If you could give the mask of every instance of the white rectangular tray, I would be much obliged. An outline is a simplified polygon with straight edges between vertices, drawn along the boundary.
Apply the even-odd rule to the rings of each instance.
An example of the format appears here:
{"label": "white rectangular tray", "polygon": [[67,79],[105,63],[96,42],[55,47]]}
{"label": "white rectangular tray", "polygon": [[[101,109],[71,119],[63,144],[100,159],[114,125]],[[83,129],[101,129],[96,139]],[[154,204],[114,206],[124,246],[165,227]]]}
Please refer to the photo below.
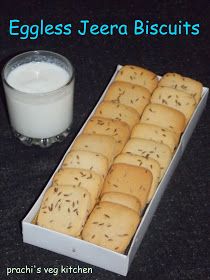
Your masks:
{"label": "white rectangular tray", "polygon": [[[120,254],[76,238],[35,225],[31,223],[33,219],[39,210],[44,193],[51,185],[54,173],[59,169],[66,154],[70,149],[73,143],[73,142],[66,152],[63,158],[57,167],[43,191],[32,208],[22,222],[23,241],[30,244],[79,260],[105,269],[125,276],[127,275],[130,265],[149,225],[163,194],[178,163],[184,151],[194,129],[206,105],[209,89],[204,87],[202,93],[202,97],[195,111],[182,136],[178,147],[168,168],[151,201],[146,210],[139,226],[133,239],[127,255]],[[81,133],[86,123],[92,116],[98,104],[102,101],[107,89],[116,76],[116,74],[122,66],[118,65],[114,74],[108,85],[91,114],[77,135]]]}

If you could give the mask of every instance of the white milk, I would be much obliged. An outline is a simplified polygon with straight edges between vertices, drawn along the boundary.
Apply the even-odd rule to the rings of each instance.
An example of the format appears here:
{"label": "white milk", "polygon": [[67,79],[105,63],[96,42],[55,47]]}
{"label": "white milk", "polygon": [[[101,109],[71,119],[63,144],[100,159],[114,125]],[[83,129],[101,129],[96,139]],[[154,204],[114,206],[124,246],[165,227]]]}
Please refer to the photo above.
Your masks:
{"label": "white milk", "polygon": [[66,86],[73,74],[68,72],[56,64],[42,61],[44,62],[31,62],[20,65],[11,71],[6,78],[7,83],[12,87],[5,85],[5,89],[11,124],[14,129],[23,135],[34,138],[48,138],[59,134],[65,131],[71,124],[73,111],[73,102],[74,80]]}

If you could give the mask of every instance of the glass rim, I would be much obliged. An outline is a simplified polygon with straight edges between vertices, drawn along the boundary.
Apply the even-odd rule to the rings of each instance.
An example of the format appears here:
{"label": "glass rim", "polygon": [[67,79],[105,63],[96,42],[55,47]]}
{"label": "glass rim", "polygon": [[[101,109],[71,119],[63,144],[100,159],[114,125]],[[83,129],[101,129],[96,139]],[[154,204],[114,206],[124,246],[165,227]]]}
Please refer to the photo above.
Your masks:
{"label": "glass rim", "polygon": [[[69,59],[68,59],[64,56],[56,52],[45,50],[33,50],[29,51],[26,51],[16,55],[7,61],[2,70],[1,73],[3,83],[5,83],[10,89],[14,90],[17,94],[30,96],[30,98],[33,98],[52,95],[57,92],[57,91],[62,89],[69,85],[73,80],[75,76],[75,71],[73,66]],[[39,93],[33,94],[35,93],[30,93],[26,91],[21,91],[15,88],[8,83],[5,76],[5,71],[9,64],[10,63],[14,60],[28,54],[28,55],[33,54],[40,54],[42,53],[54,55],[58,56],[60,59],[64,60],[67,65],[70,65],[71,69],[72,67],[72,72],[68,80],[65,84],[54,90],[46,91],[48,92]]]}

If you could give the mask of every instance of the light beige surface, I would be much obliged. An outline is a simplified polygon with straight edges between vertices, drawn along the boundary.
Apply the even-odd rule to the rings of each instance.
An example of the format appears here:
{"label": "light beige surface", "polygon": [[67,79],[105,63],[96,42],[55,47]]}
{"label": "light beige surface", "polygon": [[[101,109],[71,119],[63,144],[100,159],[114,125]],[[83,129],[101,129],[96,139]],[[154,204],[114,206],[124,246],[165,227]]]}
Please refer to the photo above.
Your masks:
{"label": "light beige surface", "polygon": [[186,121],[188,122],[192,115],[194,111],[196,106],[196,102],[194,97],[193,97],[189,94],[182,91],[179,91],[175,89],[167,87],[159,87],[157,88],[156,88],[152,95],[151,99],[151,103],[162,104],[168,106],[177,110],[181,112],[185,115]]}
{"label": "light beige surface", "polygon": [[123,153],[129,153],[138,155],[142,156],[146,158],[150,158],[155,159],[159,163],[161,171],[161,179],[164,174],[167,168],[170,163],[172,157],[172,153],[170,149],[167,145],[163,144],[150,140],[133,138],[128,141],[123,150]]}
{"label": "light beige surface", "polygon": [[143,167],[147,169],[151,172],[153,177],[151,186],[147,200],[148,203],[152,198],[160,180],[160,167],[159,163],[155,160],[151,158],[146,158],[142,156],[131,154],[126,153],[122,153],[116,157],[114,161],[114,163],[124,163],[132,165],[139,166]]}
{"label": "light beige surface", "polygon": [[100,117],[109,118],[122,121],[128,124],[130,131],[136,123],[138,123],[140,116],[136,110],[122,104],[116,103],[109,101],[103,101],[103,102],[99,104],[95,112],[94,116]]}
{"label": "light beige surface", "polygon": [[119,82],[113,82],[109,87],[104,98],[105,101],[113,101],[117,103],[123,104],[130,107],[134,109],[141,115],[146,105],[149,103],[151,95],[149,91],[145,88],[144,87],[125,82],[117,81]]}
{"label": "light beige surface", "polygon": [[102,194],[109,192],[118,192],[127,194],[135,196],[141,203],[142,209],[145,207],[148,197],[149,193],[152,183],[152,176],[151,172],[147,169],[140,167],[123,163],[117,163],[112,165],[110,169],[104,182],[104,185],[102,190]]}
{"label": "light beige surface", "polygon": [[134,196],[128,194],[116,192],[108,192],[103,194],[100,201],[103,202],[103,201],[115,203],[125,206],[133,210],[139,214],[140,214],[141,210],[141,205],[139,200]]}
{"label": "light beige surface", "polygon": [[97,202],[99,196],[102,189],[103,183],[101,176],[92,171],[83,169],[71,168],[64,168],[62,169],[61,169],[57,172],[56,173],[53,178],[53,186],[60,186],[71,185],[77,187],[82,187],[86,189],[89,192],[91,200],[91,211]]}
{"label": "light beige surface", "polygon": [[107,158],[100,154],[87,151],[70,151],[66,156],[62,164],[62,168],[79,168],[93,171],[102,176],[104,179],[106,175],[109,167]]}
{"label": "light beige surface", "polygon": [[177,145],[179,140],[178,134],[176,134],[164,128],[154,125],[142,123],[138,123],[140,124],[135,125],[133,129],[131,134],[131,138],[140,138],[144,139],[151,140],[168,145],[172,152],[173,152]]}
{"label": "light beige surface", "polygon": [[88,151],[97,153],[101,154],[107,158],[109,163],[110,166],[116,153],[116,143],[114,138],[110,136],[106,135],[98,135],[94,134],[90,135],[86,134],[80,134],[75,140],[71,149],[72,150],[77,150]]}
{"label": "light beige surface", "polygon": [[124,253],[132,238],[135,232],[140,221],[139,215],[134,211],[127,207],[109,202],[102,202],[95,207],[88,219],[82,232],[83,239],[87,241],[106,248],[120,253]]}
{"label": "light beige surface", "polygon": [[159,104],[150,104],[148,105],[147,105],[141,118],[140,122],[143,123],[156,125],[178,134],[182,133],[184,131],[186,123],[186,119],[183,113],[180,112],[172,108]]}
{"label": "light beige surface", "polygon": [[159,86],[163,86],[173,88],[178,90],[183,91],[189,94],[195,98],[196,102],[197,103],[198,103],[201,97],[202,89],[202,84],[199,82],[190,78],[181,76],[180,74],[174,73],[166,73],[162,78],[159,83]]}
{"label": "light beige surface", "polygon": [[116,155],[120,153],[122,150],[130,135],[130,130],[128,125],[124,122],[107,118],[97,117],[92,117],[88,122],[85,127],[83,131],[83,133],[92,134],[107,135],[111,136],[115,139],[116,143]]}
{"label": "light beige surface", "polygon": [[54,187],[47,190],[45,194],[42,202],[41,207],[37,220],[37,225],[59,232],[73,236],[79,236],[81,232],[91,207],[90,202],[90,196],[87,190],[83,188],[79,187],[67,186],[61,186],[59,187]]}
{"label": "light beige surface", "polygon": [[156,74],[148,70],[141,67],[130,65],[126,65],[122,67],[116,76],[115,81],[122,81],[127,82],[145,87],[146,88],[151,92],[157,87],[158,83],[158,78]]}

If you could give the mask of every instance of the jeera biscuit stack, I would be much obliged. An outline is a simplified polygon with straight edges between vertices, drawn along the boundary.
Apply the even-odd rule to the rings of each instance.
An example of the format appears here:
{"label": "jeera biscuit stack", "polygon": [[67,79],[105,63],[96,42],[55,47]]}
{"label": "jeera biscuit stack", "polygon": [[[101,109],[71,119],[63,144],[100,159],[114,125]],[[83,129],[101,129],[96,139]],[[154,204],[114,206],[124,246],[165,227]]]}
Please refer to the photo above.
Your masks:
{"label": "jeera biscuit stack", "polygon": [[187,93],[179,91],[175,89],[161,86],[159,86],[153,93],[151,100],[152,103],[166,105],[179,111],[184,114],[187,122],[188,122],[195,109],[196,103],[196,102],[195,98],[191,95]]}
{"label": "jeera biscuit stack", "polygon": [[196,103],[197,105],[201,98],[202,88],[203,87],[201,83],[197,81],[190,78],[181,76],[180,74],[174,73],[166,73],[160,81],[159,86],[162,86],[175,89],[179,91],[184,92],[195,98]]}
{"label": "jeera biscuit stack", "polygon": [[85,189],[81,187],[76,188],[72,186],[60,186],[58,187],[52,187],[47,190],[45,194],[37,220],[37,224],[43,227],[57,231],[74,236],[79,236],[83,227],[87,217],[90,211],[91,204],[90,203],[90,196],[89,192]]}
{"label": "jeera biscuit stack", "polygon": [[120,253],[125,253],[139,224],[144,209],[153,197],[159,183],[167,170],[179,141],[180,137],[191,117],[201,96],[202,85],[198,82],[175,73],[167,73],[159,82],[156,74],[141,67],[126,65],[120,69],[112,83],[109,87],[102,102],[98,105],[93,115],[85,126],[82,132],[75,140],[65,158],[60,169],[54,175],[51,186],[45,193],[37,218],[37,225],[76,237]]}
{"label": "jeera biscuit stack", "polygon": [[130,107],[136,110],[139,114],[141,116],[145,107],[150,101],[151,94],[149,90],[142,86],[140,86],[126,82],[120,81],[114,81],[110,86],[107,91],[106,95],[104,99],[106,101],[113,101],[113,102],[122,104]]}
{"label": "jeera biscuit stack", "polygon": [[95,116],[99,117],[110,118],[115,120],[119,120],[126,123],[129,127],[131,131],[133,127],[136,123],[137,123],[140,117],[140,116],[136,110],[128,106],[124,105],[120,103],[116,103],[111,101],[102,101],[104,102],[100,103],[96,110],[95,115]]}
{"label": "jeera biscuit stack", "polygon": [[75,187],[82,187],[86,189],[89,193],[90,194],[91,210],[92,210],[97,202],[97,201],[102,189],[102,177],[93,171],[79,168],[61,168],[55,175],[53,179],[53,186],[64,186],[69,185]]}
{"label": "jeera biscuit stack", "polygon": [[142,86],[148,90],[149,92],[153,92],[154,90],[157,86],[158,82],[158,78],[156,74],[150,71],[143,68],[131,65],[127,65],[123,67],[122,67],[116,76],[115,81],[129,82],[130,83],[134,85],[137,85]]}
{"label": "jeera biscuit stack", "polygon": [[153,195],[160,180],[160,174],[161,172],[160,165],[157,161],[150,157],[150,158],[146,156],[146,157],[130,153],[122,153],[116,157],[114,161],[114,163],[125,163],[131,165],[142,167],[143,167],[151,172],[152,176],[152,182],[148,197],[147,196],[147,201],[148,203],[151,199]]}
{"label": "jeera biscuit stack", "polygon": [[84,240],[120,253],[124,253],[132,238],[136,230],[140,220],[139,214],[129,208],[117,203],[114,203],[102,201],[100,204],[95,207],[88,219],[82,233],[82,236]]}
{"label": "jeera biscuit stack", "polygon": [[124,146],[129,138],[130,134],[130,130],[128,125],[124,122],[117,120],[107,118],[97,117],[92,117],[84,128],[83,133],[86,134],[91,134],[106,135],[111,136],[115,139],[116,145],[116,154],[119,154],[122,150]]}

